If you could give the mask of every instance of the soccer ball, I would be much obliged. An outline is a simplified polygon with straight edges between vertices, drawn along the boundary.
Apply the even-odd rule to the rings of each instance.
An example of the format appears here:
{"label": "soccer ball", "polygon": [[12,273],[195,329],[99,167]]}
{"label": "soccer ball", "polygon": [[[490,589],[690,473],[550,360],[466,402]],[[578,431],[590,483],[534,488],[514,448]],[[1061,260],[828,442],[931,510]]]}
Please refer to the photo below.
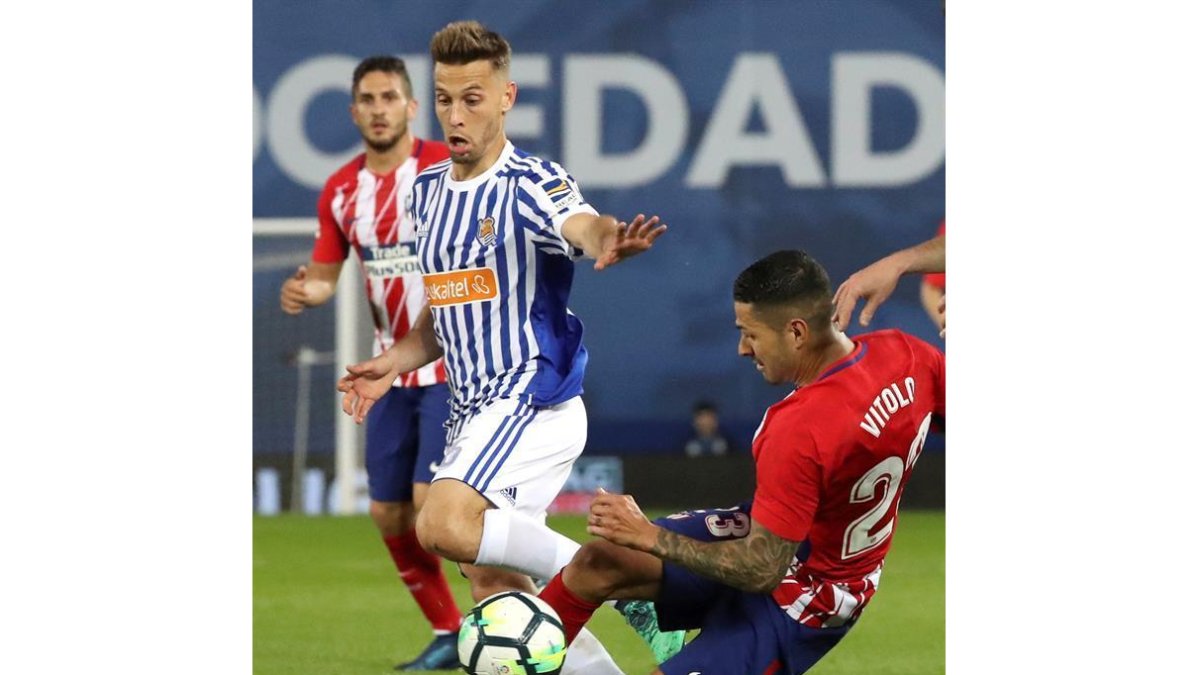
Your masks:
{"label": "soccer ball", "polygon": [[458,637],[458,653],[460,662],[466,672],[475,675],[557,675],[561,670],[566,654],[566,639],[561,620],[550,606],[536,596],[516,591],[506,591],[488,597],[475,606],[464,618]]}

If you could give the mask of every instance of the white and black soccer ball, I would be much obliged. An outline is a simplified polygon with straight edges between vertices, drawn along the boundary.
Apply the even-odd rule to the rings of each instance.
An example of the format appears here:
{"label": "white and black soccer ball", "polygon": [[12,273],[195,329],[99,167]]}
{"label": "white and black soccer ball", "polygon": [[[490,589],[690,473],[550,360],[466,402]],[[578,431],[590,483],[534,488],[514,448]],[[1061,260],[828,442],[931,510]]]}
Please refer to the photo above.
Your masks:
{"label": "white and black soccer ball", "polygon": [[516,591],[506,591],[486,598],[476,605],[464,618],[458,637],[458,653],[460,662],[466,672],[475,675],[557,675],[561,670],[566,654],[566,639],[561,620],[550,606],[536,596]]}

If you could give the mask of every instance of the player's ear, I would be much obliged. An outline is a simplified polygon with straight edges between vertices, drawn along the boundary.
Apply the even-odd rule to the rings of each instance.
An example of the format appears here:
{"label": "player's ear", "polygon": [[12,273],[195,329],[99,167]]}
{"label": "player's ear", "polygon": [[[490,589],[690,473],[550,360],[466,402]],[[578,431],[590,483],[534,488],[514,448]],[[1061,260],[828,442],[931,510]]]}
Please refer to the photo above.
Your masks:
{"label": "player's ear", "polygon": [[504,97],[502,101],[502,112],[508,112],[515,104],[517,96],[517,86],[515,82],[509,81],[506,85]]}
{"label": "player's ear", "polygon": [[808,341],[810,329],[806,321],[800,318],[794,318],[789,321],[789,331],[795,347],[800,348]]}
{"label": "player's ear", "polygon": [[418,107],[418,102],[414,99],[410,98],[406,107],[406,114],[409,123],[413,122],[416,118]]}

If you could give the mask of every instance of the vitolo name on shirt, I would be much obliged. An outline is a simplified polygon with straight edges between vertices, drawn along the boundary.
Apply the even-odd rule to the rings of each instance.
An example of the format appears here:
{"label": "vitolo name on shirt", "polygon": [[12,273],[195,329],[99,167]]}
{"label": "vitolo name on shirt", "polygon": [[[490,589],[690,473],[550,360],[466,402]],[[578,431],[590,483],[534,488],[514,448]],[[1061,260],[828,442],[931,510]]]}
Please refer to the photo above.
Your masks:
{"label": "vitolo name on shirt", "polygon": [[915,387],[915,379],[907,376],[903,381],[903,389],[898,383],[894,382],[882,390],[880,395],[876,396],[867,410],[864,414],[864,419],[859,426],[877,439],[892,416],[901,409],[910,405],[914,399]]}

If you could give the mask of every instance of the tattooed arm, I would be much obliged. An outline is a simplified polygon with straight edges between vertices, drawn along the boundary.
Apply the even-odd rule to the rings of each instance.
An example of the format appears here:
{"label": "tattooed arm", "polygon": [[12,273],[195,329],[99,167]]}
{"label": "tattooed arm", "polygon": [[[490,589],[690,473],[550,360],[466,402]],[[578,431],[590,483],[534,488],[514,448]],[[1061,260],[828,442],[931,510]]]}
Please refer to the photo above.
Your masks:
{"label": "tattooed arm", "polygon": [[728,585],[748,592],[765,593],[772,591],[786,574],[799,543],[776,536],[760,524],[752,520],[749,534],[743,538],[717,542],[704,542],[660,528],[648,521],[631,496],[610,494],[602,491],[592,501],[587,531],[616,544],[646,552]]}
{"label": "tattooed arm", "polygon": [[746,537],[719,542],[702,542],[650,524],[657,531],[655,545],[648,552],[662,559],[676,563],[694,572],[747,592],[764,593],[772,591],[784,578],[799,544],[779,537],[752,519],[750,532]]}

